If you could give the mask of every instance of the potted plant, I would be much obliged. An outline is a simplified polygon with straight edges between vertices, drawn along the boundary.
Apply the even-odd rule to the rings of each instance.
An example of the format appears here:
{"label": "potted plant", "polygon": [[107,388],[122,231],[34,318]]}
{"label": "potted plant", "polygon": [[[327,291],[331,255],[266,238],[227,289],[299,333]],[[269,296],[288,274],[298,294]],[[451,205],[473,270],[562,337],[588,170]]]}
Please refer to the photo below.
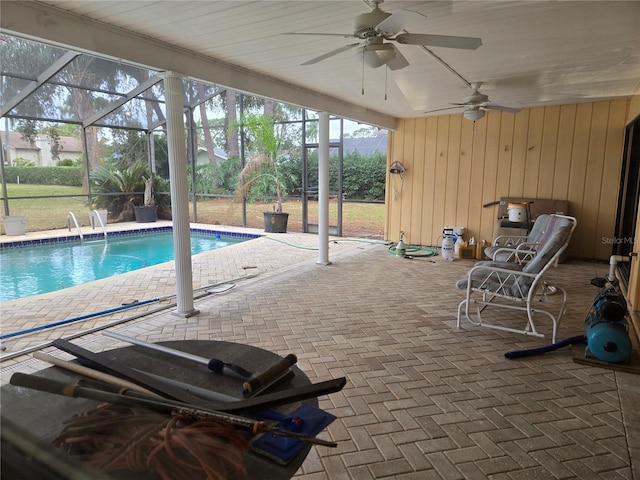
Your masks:
{"label": "potted plant", "polygon": [[143,177],[144,183],[144,188],[143,205],[134,205],[134,211],[136,222],[143,223],[155,222],[157,219],[157,208],[153,194],[153,178],[151,175],[148,179]]}
{"label": "potted plant", "polygon": [[239,125],[245,128],[248,144],[253,153],[239,174],[236,197],[246,197],[250,190],[260,182],[267,182],[275,193],[276,201],[272,211],[264,211],[264,228],[267,233],[286,233],[289,214],[282,211],[282,178],[278,166],[277,158],[281,140],[281,136],[275,125],[273,116],[252,114],[243,117]]}
{"label": "potted plant", "polygon": [[[105,166],[99,167],[90,174],[93,197],[90,204],[92,209],[108,209],[110,222],[132,221],[136,218],[135,205],[142,207],[138,213],[142,215],[147,212],[149,219],[145,220],[143,216],[139,221],[154,221],[158,218],[171,219],[169,199],[168,195],[163,195],[156,199],[152,192],[168,190],[168,181],[158,176],[149,177],[149,169],[147,163],[143,161],[129,163],[122,159],[114,159],[106,162]],[[132,196],[131,192],[138,192],[144,189],[144,196],[139,194]],[[145,209],[145,205],[149,207]]]}

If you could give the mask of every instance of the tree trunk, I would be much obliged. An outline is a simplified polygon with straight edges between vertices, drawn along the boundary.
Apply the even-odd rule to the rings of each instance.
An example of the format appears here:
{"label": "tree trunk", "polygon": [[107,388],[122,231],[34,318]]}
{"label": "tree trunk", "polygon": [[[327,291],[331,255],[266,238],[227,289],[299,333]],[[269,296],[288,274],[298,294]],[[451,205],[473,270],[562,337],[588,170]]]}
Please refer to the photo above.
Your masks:
{"label": "tree trunk", "polygon": [[237,128],[231,128],[230,125],[235,125],[237,122],[237,115],[236,108],[237,110],[236,92],[228,89],[226,92],[226,122],[228,150],[229,156],[238,158],[240,157],[239,142],[239,133]]}
{"label": "tree trunk", "polygon": [[[214,147],[214,146],[206,109],[206,102],[202,102],[199,106],[202,125],[205,144],[210,165],[212,166],[214,171],[218,168]],[[218,189],[218,183],[215,173],[212,177],[212,191],[215,193]],[[204,97],[204,85],[198,84],[199,95]],[[195,156],[194,164],[197,164],[197,151],[194,152]]]}
{"label": "tree trunk", "polygon": [[265,98],[264,103],[263,112],[265,116],[273,117],[275,113],[275,104],[272,100],[266,99]]}

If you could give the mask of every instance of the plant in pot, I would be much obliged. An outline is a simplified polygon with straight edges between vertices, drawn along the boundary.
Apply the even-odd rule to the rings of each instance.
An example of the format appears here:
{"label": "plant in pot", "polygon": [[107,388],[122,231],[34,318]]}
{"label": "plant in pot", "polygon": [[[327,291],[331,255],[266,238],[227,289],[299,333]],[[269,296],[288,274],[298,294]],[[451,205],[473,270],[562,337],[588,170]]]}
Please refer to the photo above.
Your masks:
{"label": "plant in pot", "polygon": [[134,211],[136,222],[143,223],[155,222],[157,219],[157,208],[153,194],[153,176],[148,178],[143,177],[144,183],[144,188],[143,205],[134,205]]}
{"label": "plant in pot", "polygon": [[[91,172],[92,199],[91,204],[91,209],[107,209],[110,213],[110,221],[114,222],[133,221],[136,217],[136,207],[141,207],[143,211],[150,214],[153,222],[157,218],[171,219],[168,196],[163,195],[156,199],[152,192],[168,190],[168,181],[157,176],[150,177],[147,163],[142,161],[131,163],[121,159],[108,161],[105,165]],[[136,195],[132,196],[131,192],[138,192],[144,189],[144,196]],[[145,209],[145,205],[151,208]]]}
{"label": "plant in pot", "polygon": [[247,137],[247,144],[252,154],[239,174],[236,198],[246,198],[252,189],[257,189],[264,193],[275,194],[276,200],[273,210],[263,212],[265,231],[271,233],[286,233],[289,214],[282,211],[282,201],[283,179],[278,164],[278,155],[283,136],[282,131],[277,128],[273,116],[267,115],[250,114],[243,117],[238,126],[244,127]]}

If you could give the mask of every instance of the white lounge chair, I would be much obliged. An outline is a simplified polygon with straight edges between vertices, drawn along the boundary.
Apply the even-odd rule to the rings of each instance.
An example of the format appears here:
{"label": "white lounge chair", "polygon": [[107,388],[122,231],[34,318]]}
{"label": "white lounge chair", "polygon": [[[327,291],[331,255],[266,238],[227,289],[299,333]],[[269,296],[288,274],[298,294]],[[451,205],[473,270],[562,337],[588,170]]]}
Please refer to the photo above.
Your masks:
{"label": "white lounge chair", "polygon": [[[566,306],[566,291],[556,285],[555,290],[562,295],[561,307],[557,313],[551,312],[545,299],[545,275],[552,266],[556,266],[561,255],[566,250],[576,226],[576,219],[568,216],[552,214],[549,219],[548,226],[545,232],[545,241],[536,245],[536,249],[529,252],[528,257],[525,262],[495,261],[478,262],[465,277],[456,283],[457,288],[466,290],[466,297],[458,306],[457,327],[461,329],[462,313],[474,325],[540,337],[545,337],[536,327],[533,314],[541,313],[549,317],[553,323],[552,343],[556,342],[557,328]],[[489,307],[523,311],[527,313],[527,319],[522,329],[491,322],[485,309]],[[497,249],[495,253],[499,253],[501,249]]]}

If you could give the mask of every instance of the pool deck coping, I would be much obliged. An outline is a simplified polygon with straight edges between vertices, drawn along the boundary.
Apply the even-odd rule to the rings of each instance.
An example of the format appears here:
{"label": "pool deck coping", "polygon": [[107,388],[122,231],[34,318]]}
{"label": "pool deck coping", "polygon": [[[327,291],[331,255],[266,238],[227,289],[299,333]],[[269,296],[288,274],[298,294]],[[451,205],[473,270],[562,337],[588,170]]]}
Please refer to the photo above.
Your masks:
{"label": "pool deck coping", "polygon": [[[81,240],[77,229],[57,229],[44,231],[28,232],[24,235],[10,236],[4,234],[0,236],[0,250],[5,249],[38,244],[44,240],[54,240],[62,242]],[[169,221],[157,221],[159,222],[147,223],[127,222],[107,224],[105,228],[108,237],[115,234],[120,235],[124,233],[145,233],[164,229],[173,228],[173,223]],[[196,223],[190,223],[190,230],[197,230],[208,231],[250,238],[257,238],[266,234],[258,229]],[[101,228],[94,228],[90,226],[79,227],[82,235],[94,239],[103,237],[104,233]]]}

